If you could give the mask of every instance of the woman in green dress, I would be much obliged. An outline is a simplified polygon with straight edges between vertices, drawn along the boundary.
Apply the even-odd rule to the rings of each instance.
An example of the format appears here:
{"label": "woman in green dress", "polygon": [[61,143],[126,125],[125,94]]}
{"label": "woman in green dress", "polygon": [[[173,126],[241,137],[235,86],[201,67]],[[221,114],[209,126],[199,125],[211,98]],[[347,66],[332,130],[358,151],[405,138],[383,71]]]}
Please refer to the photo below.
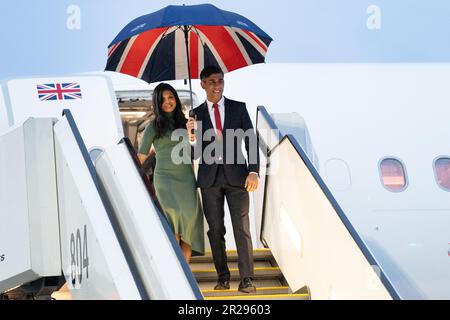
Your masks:
{"label": "woman in green dress", "polygon": [[[194,172],[191,164],[181,163],[172,159],[172,150],[181,143],[189,144],[186,129],[187,120],[182,111],[182,106],[177,93],[173,87],[165,83],[160,83],[153,92],[153,101],[155,118],[144,130],[143,136],[138,155],[141,163],[145,161],[153,144],[156,154],[156,165],[153,178],[157,198],[172,229],[187,261],[189,262],[191,255],[204,255],[204,240],[203,215],[199,197],[197,192]],[[171,140],[172,131],[182,132],[184,128],[184,136],[181,142],[177,139]],[[185,151],[189,148],[179,148]]]}

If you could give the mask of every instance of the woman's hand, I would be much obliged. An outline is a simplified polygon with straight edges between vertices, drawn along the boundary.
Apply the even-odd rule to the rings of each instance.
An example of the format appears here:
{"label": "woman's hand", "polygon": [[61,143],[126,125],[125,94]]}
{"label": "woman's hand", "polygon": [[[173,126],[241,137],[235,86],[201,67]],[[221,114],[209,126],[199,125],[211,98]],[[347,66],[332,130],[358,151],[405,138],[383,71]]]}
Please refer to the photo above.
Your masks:
{"label": "woman's hand", "polygon": [[189,140],[192,142],[196,141],[195,140],[195,134],[194,130],[198,128],[197,127],[196,119],[192,117],[191,116],[188,120],[187,124],[186,122],[186,127],[188,132]]}
{"label": "woman's hand", "polygon": [[148,157],[148,155],[142,154],[141,154],[139,152],[138,157],[141,164],[142,166],[146,160]]}

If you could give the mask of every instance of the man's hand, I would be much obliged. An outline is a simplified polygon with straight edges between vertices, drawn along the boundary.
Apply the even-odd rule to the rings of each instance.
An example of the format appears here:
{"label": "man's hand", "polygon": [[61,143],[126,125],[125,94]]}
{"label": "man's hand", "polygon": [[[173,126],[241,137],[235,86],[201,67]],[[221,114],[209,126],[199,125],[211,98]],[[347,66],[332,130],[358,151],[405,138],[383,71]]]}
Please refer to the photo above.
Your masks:
{"label": "man's hand", "polygon": [[245,183],[245,187],[248,192],[252,192],[256,190],[258,187],[259,177],[258,179],[258,174],[254,172],[251,172],[247,177]]}
{"label": "man's hand", "polygon": [[189,140],[192,142],[194,142],[196,137],[195,136],[194,130],[197,129],[196,119],[191,117],[190,117],[187,123],[186,122],[186,126],[188,133]]}

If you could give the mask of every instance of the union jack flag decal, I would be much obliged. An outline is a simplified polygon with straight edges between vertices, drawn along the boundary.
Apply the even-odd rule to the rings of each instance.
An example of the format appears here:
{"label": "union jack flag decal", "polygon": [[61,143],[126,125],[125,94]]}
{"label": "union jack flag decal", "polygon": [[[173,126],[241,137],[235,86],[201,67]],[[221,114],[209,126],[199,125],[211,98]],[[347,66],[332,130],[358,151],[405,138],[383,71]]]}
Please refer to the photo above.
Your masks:
{"label": "union jack flag decal", "polygon": [[81,89],[79,83],[55,83],[51,84],[47,84],[37,85],[37,89],[39,98],[42,101],[69,100],[82,99]]}

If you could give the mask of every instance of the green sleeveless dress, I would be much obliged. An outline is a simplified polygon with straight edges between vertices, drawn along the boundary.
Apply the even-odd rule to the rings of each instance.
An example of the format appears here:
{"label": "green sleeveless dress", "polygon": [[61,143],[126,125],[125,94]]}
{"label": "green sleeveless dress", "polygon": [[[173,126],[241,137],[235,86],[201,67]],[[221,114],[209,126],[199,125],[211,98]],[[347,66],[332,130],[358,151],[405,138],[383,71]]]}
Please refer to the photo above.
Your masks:
{"label": "green sleeveless dress", "polygon": [[[171,140],[171,136],[174,126],[173,113],[163,113],[170,124],[170,128],[162,138],[157,138],[153,121],[149,124],[144,131],[142,141],[139,150],[140,154],[148,155],[152,144],[154,145],[156,156],[156,163],[153,180],[157,198],[174,233],[180,235],[182,241],[190,245],[192,249],[192,256],[204,255],[204,237],[203,214],[199,197],[197,191],[194,172],[191,164],[177,164],[173,162],[171,157],[172,151],[180,142]],[[187,137],[184,137],[183,142],[189,144]]]}

